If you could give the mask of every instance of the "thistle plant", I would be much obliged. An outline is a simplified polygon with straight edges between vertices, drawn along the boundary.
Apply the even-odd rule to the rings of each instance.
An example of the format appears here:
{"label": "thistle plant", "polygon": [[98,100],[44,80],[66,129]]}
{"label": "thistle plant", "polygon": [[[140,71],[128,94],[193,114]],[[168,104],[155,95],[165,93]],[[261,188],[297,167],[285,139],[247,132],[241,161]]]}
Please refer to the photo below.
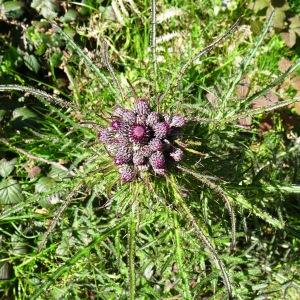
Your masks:
{"label": "thistle plant", "polygon": [[108,151],[114,158],[114,162],[119,168],[120,176],[123,182],[128,182],[133,181],[138,174],[151,169],[156,174],[165,175],[168,162],[170,164],[181,161],[183,157],[183,150],[173,145],[178,135],[178,129],[185,125],[185,121],[184,117],[178,115],[172,116],[160,114],[151,110],[147,100],[142,99],[138,99],[133,110],[129,110],[118,107],[114,110],[112,119],[109,127],[99,131],[99,140],[105,144]]}
{"label": "thistle plant", "polygon": [[[100,270],[106,270],[107,277],[96,276],[100,294],[106,299],[110,297],[135,299],[150,294],[160,298],[171,295],[160,286],[160,279],[168,267],[171,271],[170,278],[176,277],[174,287],[178,282],[181,299],[192,299],[200,295],[192,287],[193,269],[184,262],[190,262],[184,257],[190,253],[197,260],[202,251],[210,257],[212,264],[205,262],[213,272],[206,277],[207,282],[211,275],[219,288],[221,277],[227,297],[220,286],[220,297],[231,299],[239,294],[235,290],[234,268],[216,251],[220,244],[208,234],[207,225],[199,216],[199,211],[192,205],[206,189],[211,192],[213,200],[221,200],[228,213],[229,227],[231,244],[226,236],[226,246],[230,244],[228,251],[233,255],[238,241],[236,231],[236,207],[240,211],[246,210],[278,229],[285,227],[282,220],[274,218],[268,212],[249,202],[241,187],[232,188],[230,182],[209,170],[201,171],[201,157],[206,155],[199,146],[206,133],[199,134],[199,128],[210,133],[223,132],[225,136],[227,126],[233,126],[238,134],[241,129],[235,125],[239,119],[276,110],[300,100],[296,96],[263,108],[250,109],[251,103],[274,87],[283,82],[286,77],[300,66],[299,59],[281,75],[264,87],[238,102],[233,101],[234,91],[251,63],[268,32],[273,15],[268,20],[262,32],[221,95],[222,103],[218,109],[212,109],[205,115],[205,107],[196,108],[191,104],[184,103],[174,108],[179,103],[184,76],[193,63],[202,58],[235,33],[239,27],[240,19],[226,32],[187,60],[167,81],[162,90],[160,83],[159,65],[157,61],[157,29],[156,2],[151,0],[151,70],[147,83],[150,92],[139,94],[128,79],[126,85],[114,70],[108,56],[108,47],[104,37],[102,59],[109,76],[96,66],[85,52],[56,23],[51,23],[52,27],[67,43],[101,82],[101,88],[110,93],[114,101],[94,114],[93,110],[84,110],[77,102],[71,102],[33,87],[12,84],[0,85],[0,91],[10,93],[15,91],[33,95],[54,110],[61,119],[72,128],[73,147],[76,151],[69,166],[39,156],[21,148],[15,140],[3,134],[0,141],[6,148],[24,157],[59,169],[63,174],[52,189],[34,197],[27,204],[39,203],[39,198],[57,195],[63,200],[56,213],[47,215],[51,223],[43,222],[44,234],[39,231],[34,240],[33,252],[35,259],[28,255],[28,259],[36,260],[40,253],[54,251],[49,241],[56,241],[59,245],[61,237],[55,235],[55,229],[63,225],[63,214],[73,202],[82,206],[80,200],[85,199],[87,203],[81,213],[85,221],[80,221],[74,216],[74,226],[88,227],[86,236],[78,238],[77,247],[69,249],[60,266],[50,273],[47,280],[39,280],[34,290],[24,290],[33,299],[37,299],[44,293],[50,293],[51,287],[63,276],[75,269],[79,262],[91,256],[91,262],[83,268],[89,273],[89,266],[96,273]],[[162,259],[156,248],[160,241],[165,241],[172,250]],[[93,210],[93,202],[96,197],[105,203],[99,209],[106,209],[104,214],[99,216]],[[154,272],[157,257],[163,268]],[[196,280],[200,286],[203,275],[198,276]],[[48,260],[38,262],[46,268]],[[61,130],[60,135],[63,140],[68,138]],[[90,273],[86,275],[86,280],[91,282]],[[145,267],[143,260],[152,262]],[[170,99],[176,99],[172,107]],[[112,266],[106,266],[104,262],[110,262]],[[172,237],[164,239],[167,234]],[[148,279],[144,283],[143,276]],[[195,267],[199,268],[200,262]]]}

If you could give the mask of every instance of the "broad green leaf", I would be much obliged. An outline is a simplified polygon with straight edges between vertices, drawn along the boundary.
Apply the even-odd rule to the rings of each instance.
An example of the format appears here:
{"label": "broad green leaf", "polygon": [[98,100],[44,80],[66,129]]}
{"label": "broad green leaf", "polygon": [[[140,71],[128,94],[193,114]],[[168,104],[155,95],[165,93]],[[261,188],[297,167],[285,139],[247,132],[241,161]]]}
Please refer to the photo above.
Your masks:
{"label": "broad green leaf", "polygon": [[53,178],[49,177],[41,177],[38,181],[35,186],[35,190],[37,193],[41,193],[49,191],[55,184],[55,180]]}
{"label": "broad green leaf", "polygon": [[10,204],[14,204],[20,202],[24,200],[24,197],[22,193],[22,189],[20,185],[16,180],[12,179],[3,179],[0,183],[0,204],[4,204],[5,205]]}
{"label": "broad green leaf", "polygon": [[22,1],[7,1],[2,4],[4,8],[4,12],[6,13],[12,11],[18,10],[22,8],[23,6],[23,5]]}
{"label": "broad green leaf", "polygon": [[24,120],[29,119],[33,119],[37,118],[37,115],[32,111],[29,108],[25,107],[19,107],[21,108],[16,108],[13,112],[13,117],[12,119],[14,120],[20,118],[18,119]]}
{"label": "broad green leaf", "polygon": [[17,159],[16,158],[9,161],[4,158],[0,160],[0,175],[5,178],[10,175],[10,173],[14,170]]}
{"label": "broad green leaf", "polygon": [[64,22],[68,22],[76,20],[76,19],[78,15],[77,11],[76,11],[72,9],[71,9],[67,11],[63,17],[61,17],[61,21]]}
{"label": "broad green leaf", "polygon": [[285,20],[286,16],[284,11],[279,10],[275,10],[275,12],[274,17],[272,22],[274,27],[281,29],[283,29],[285,26]]}
{"label": "broad green leaf", "polygon": [[24,61],[25,65],[29,68],[28,69],[36,73],[39,71],[40,67],[40,65],[38,61],[34,55],[30,55],[26,53],[24,56]]}
{"label": "broad green leaf", "polygon": [[280,35],[284,41],[287,46],[287,47],[292,48],[296,43],[296,33],[292,30],[287,31],[289,32],[284,32],[280,33]]}
{"label": "broad green leaf", "polygon": [[6,112],[6,110],[2,109],[0,109],[0,121],[2,121],[4,116]]}
{"label": "broad green leaf", "polygon": [[255,12],[259,12],[258,11],[263,9],[269,6],[269,0],[257,0],[254,2],[254,6],[252,3],[250,7],[253,5],[253,9]]}
{"label": "broad green leaf", "polygon": [[289,19],[290,23],[291,21],[290,25],[290,29],[294,31],[296,34],[300,36],[300,16],[294,16],[294,17]]}
{"label": "broad green leaf", "polygon": [[56,179],[62,179],[67,177],[68,175],[67,171],[57,168],[53,166],[52,165],[50,172],[48,174],[49,177]]}
{"label": "broad green leaf", "polygon": [[57,1],[51,0],[33,0],[31,4],[31,7],[37,10],[44,18],[49,19],[53,19],[58,16],[57,15],[58,8]]}

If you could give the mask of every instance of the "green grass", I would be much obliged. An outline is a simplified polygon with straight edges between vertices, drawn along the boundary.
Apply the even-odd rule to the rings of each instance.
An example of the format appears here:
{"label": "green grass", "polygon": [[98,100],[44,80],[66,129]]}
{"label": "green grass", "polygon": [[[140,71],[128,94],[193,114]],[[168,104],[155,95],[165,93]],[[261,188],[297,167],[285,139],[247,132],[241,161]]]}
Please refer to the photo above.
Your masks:
{"label": "green grass", "polygon": [[[279,35],[273,33],[266,19],[246,8],[244,1],[235,1],[231,9],[217,12],[222,1],[162,1],[157,3],[157,15],[172,7],[183,9],[179,15],[157,24],[157,38],[172,32],[179,33],[177,38],[157,44],[157,75],[153,71],[153,59],[150,49],[150,3],[141,1],[126,2],[128,17],[119,5],[119,20],[111,20],[109,3],[100,4],[92,0],[59,7],[52,7],[58,28],[53,29],[48,21],[41,19],[44,12],[20,7],[18,3],[13,11],[6,11],[0,49],[0,133],[1,137],[0,190],[0,299],[225,299],[232,295],[238,299],[298,299],[300,294],[299,225],[299,124],[289,129],[284,115],[297,121],[298,116],[287,105],[299,100],[293,88],[276,89],[283,81],[287,82],[291,72],[299,75],[299,54],[285,46]],[[185,129],[181,142],[185,148],[185,159],[181,166],[172,168],[165,178],[149,174],[134,183],[122,184],[112,161],[97,138],[98,125],[104,126],[115,104],[133,107],[134,96],[130,82],[139,97],[149,98],[153,107],[169,113],[182,113],[193,121]],[[228,30],[243,11],[243,15],[239,29],[197,60],[190,60],[194,55]],[[278,94],[280,101],[271,107],[251,108],[251,103],[271,89]],[[242,100],[236,92],[236,86],[246,74],[250,80],[250,90]],[[278,61],[283,57],[293,60],[294,64],[284,75],[278,70]],[[252,127],[241,127],[237,119],[252,116]],[[50,94],[55,98],[19,87],[33,86]],[[242,27],[250,24],[251,33],[243,40]],[[114,87],[114,75],[118,81],[127,99]],[[269,130],[262,129],[267,117],[273,122]],[[177,81],[177,74],[188,62],[188,68]],[[207,98],[208,91],[215,95],[215,102],[209,102]],[[108,46],[108,55],[103,54],[103,39]]]}

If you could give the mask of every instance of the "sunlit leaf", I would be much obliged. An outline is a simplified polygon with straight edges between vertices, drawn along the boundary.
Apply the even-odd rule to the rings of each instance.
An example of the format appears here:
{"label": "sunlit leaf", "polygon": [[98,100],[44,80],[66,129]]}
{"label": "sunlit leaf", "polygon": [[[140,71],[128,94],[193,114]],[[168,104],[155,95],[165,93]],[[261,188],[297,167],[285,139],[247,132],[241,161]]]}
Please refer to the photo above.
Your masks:
{"label": "sunlit leaf", "polygon": [[[255,12],[259,12],[258,11],[263,9],[269,6],[269,0],[256,0],[254,3],[253,8]],[[252,6],[251,4],[250,8]]]}
{"label": "sunlit leaf", "polygon": [[16,158],[9,161],[4,158],[0,160],[0,175],[5,178],[6,177],[10,175],[13,170],[14,170],[17,159]]}
{"label": "sunlit leaf", "polygon": [[57,17],[57,13],[58,9],[57,1],[51,0],[33,0],[31,4],[31,7],[37,10],[44,18],[48,19],[52,19],[56,17]]}
{"label": "sunlit leaf", "polygon": [[27,67],[32,71],[36,73],[39,71],[40,67],[40,65],[38,61],[34,55],[31,55],[26,53],[24,56],[24,62]]}
{"label": "sunlit leaf", "polygon": [[35,191],[39,193],[45,192],[50,190],[55,184],[55,180],[53,178],[47,177],[41,177],[38,181],[35,186]]}
{"label": "sunlit leaf", "polygon": [[276,10],[275,13],[273,20],[273,26],[277,28],[282,29],[285,27],[285,18],[286,16],[284,12],[279,10]]}
{"label": "sunlit leaf", "polygon": [[18,107],[20,108],[16,108],[13,112],[13,120],[16,119],[26,120],[29,119],[34,119],[38,116],[35,113],[28,108],[26,107]]}
{"label": "sunlit leaf", "polygon": [[290,23],[290,29],[291,29],[297,34],[300,36],[300,16],[298,15],[295,16],[289,19]]}
{"label": "sunlit leaf", "polygon": [[5,205],[10,204],[14,204],[20,202],[24,200],[24,197],[22,193],[22,189],[20,185],[16,180],[12,179],[3,179],[0,183],[0,204],[4,204]]}

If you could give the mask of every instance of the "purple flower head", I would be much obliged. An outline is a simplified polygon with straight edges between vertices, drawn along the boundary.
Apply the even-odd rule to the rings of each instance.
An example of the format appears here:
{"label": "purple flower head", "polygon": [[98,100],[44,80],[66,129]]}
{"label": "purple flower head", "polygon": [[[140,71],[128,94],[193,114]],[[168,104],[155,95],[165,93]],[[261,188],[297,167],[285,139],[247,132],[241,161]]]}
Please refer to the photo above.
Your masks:
{"label": "purple flower head", "polygon": [[144,145],[141,150],[142,150],[143,156],[146,157],[150,157],[153,151],[151,149],[149,145]]}
{"label": "purple flower head", "polygon": [[132,157],[132,153],[131,153],[129,148],[125,147],[120,147],[117,151],[116,155],[115,156],[115,163],[118,165],[122,165],[130,162]]}
{"label": "purple flower head", "polygon": [[166,122],[159,122],[161,123],[157,123],[154,127],[154,133],[156,138],[161,139],[165,138],[167,135],[169,131],[170,127]]}
{"label": "purple flower head", "polygon": [[167,114],[163,114],[164,121],[168,124],[170,124],[172,119],[171,116]]}
{"label": "purple flower head", "polygon": [[111,118],[109,127],[101,129],[98,134],[98,138],[105,146],[105,148],[113,158],[119,172],[122,182],[132,182],[140,173],[148,171],[158,175],[165,175],[167,171],[167,166],[183,160],[183,151],[178,148],[174,148],[174,142],[179,135],[180,129],[186,122],[185,118],[179,115],[172,116],[151,111],[148,101],[144,99],[140,99],[136,101],[134,109],[125,109],[121,107],[116,107]]}
{"label": "purple flower head", "polygon": [[124,113],[124,109],[118,106],[114,109],[114,110],[112,115],[116,117],[122,117],[123,113]]}
{"label": "purple flower head", "polygon": [[111,123],[111,127],[116,130],[118,130],[122,125],[122,123],[118,120],[113,120]]}
{"label": "purple flower head", "polygon": [[136,151],[133,155],[133,159],[132,160],[134,165],[139,166],[139,165],[143,165],[145,160],[142,150],[140,150]]}
{"label": "purple flower head", "polygon": [[130,138],[133,142],[140,143],[144,142],[147,138],[148,136],[148,132],[147,127],[143,125],[136,124],[132,126],[130,130]]}
{"label": "purple flower head", "polygon": [[133,180],[135,178],[136,174],[136,173],[133,167],[128,165],[122,165],[119,169],[120,176],[122,181],[125,182],[129,182]]}
{"label": "purple flower head", "polygon": [[145,116],[149,114],[150,112],[150,108],[148,103],[147,100],[143,99],[141,99],[137,101],[135,107],[134,111],[139,115],[145,115]]}
{"label": "purple flower head", "polygon": [[142,125],[146,125],[147,116],[145,115],[137,115],[136,119],[136,123]]}
{"label": "purple flower head", "polygon": [[107,142],[112,141],[113,137],[112,133],[110,129],[107,129],[101,128],[98,133],[98,138],[101,142],[105,143],[109,143]]}
{"label": "purple flower head", "polygon": [[186,120],[183,116],[177,115],[175,115],[175,117],[174,115],[170,124],[171,127],[181,127],[185,125],[186,124]]}
{"label": "purple flower head", "polygon": [[159,151],[163,149],[163,143],[160,139],[156,138],[152,139],[149,143],[149,146],[152,151]]}
{"label": "purple flower head", "polygon": [[133,111],[129,110],[125,110],[123,113],[122,118],[124,122],[130,124],[134,124],[136,121],[136,115]]}
{"label": "purple flower head", "polygon": [[153,169],[163,169],[165,166],[165,159],[163,153],[159,151],[155,152],[154,152],[149,159],[149,161]]}
{"label": "purple flower head", "polygon": [[152,127],[156,125],[158,122],[159,124],[160,118],[160,117],[158,113],[156,112],[151,112],[148,116],[146,122],[147,125]]}
{"label": "purple flower head", "polygon": [[176,149],[172,152],[171,151],[170,155],[174,160],[178,162],[182,160],[183,156],[184,155],[182,150],[178,148]]}

